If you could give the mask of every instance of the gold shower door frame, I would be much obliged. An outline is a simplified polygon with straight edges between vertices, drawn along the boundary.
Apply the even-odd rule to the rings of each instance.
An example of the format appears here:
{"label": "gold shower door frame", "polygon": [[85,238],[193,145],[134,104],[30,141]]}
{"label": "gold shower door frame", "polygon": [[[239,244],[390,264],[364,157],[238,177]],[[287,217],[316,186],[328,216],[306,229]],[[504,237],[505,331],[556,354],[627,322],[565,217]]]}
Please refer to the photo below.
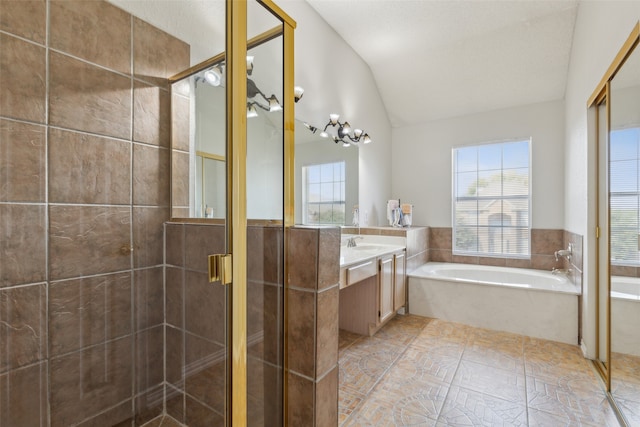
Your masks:
{"label": "gold shower door frame", "polygon": [[[229,377],[230,415],[227,419],[227,425],[243,427],[247,424],[247,254],[246,166],[247,146],[246,117],[247,93],[246,57],[248,48],[251,44],[257,45],[280,35],[279,31],[268,31],[247,41],[247,0],[227,0],[226,23],[227,81],[227,233],[228,249],[232,255],[233,280],[229,303],[230,345],[231,357]],[[283,73],[284,177],[284,214],[285,248],[284,277],[287,277],[287,243],[288,228],[293,225],[294,199],[294,84],[293,33],[296,23],[270,0],[256,0],[282,22],[281,33],[283,37],[284,55]],[[287,383],[283,380],[283,416],[286,424]],[[285,326],[284,341],[286,349],[286,315],[282,322]],[[288,369],[285,351],[283,375]],[[287,306],[285,291],[284,314]]]}
{"label": "gold shower door frame", "polygon": [[[288,230],[294,223],[294,118],[294,30],[297,24],[271,0],[255,0],[283,23],[249,40],[247,36],[247,0],[226,0],[226,34],[225,51],[192,67],[170,78],[171,82],[178,81],[224,60],[227,68],[226,114],[226,209],[225,226],[227,251],[232,257],[232,282],[229,287],[227,343],[230,355],[227,369],[225,422],[227,426],[243,427],[247,425],[247,207],[246,199],[247,187],[247,138],[247,85],[246,62],[247,50],[280,36],[283,36],[283,135],[284,153],[283,224],[285,237],[284,242],[284,277],[287,277],[287,242]],[[287,426],[287,385],[283,377],[283,422]],[[283,330],[284,351],[287,338],[286,328],[287,297],[284,291]],[[288,362],[286,352],[283,351],[283,376],[287,373]]]}

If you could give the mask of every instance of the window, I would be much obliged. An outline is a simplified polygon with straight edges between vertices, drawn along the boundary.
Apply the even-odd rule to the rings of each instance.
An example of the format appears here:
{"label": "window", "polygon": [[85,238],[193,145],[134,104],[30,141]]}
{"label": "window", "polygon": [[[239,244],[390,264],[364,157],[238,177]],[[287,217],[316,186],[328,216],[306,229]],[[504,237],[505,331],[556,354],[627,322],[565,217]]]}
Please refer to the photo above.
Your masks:
{"label": "window", "polygon": [[514,141],[453,148],[453,250],[454,254],[515,257],[530,257],[530,140],[518,140]]}
{"label": "window", "polygon": [[326,224],[345,225],[345,161],[340,162],[329,163],[306,166],[302,168],[303,180],[303,224]]}
{"label": "window", "polygon": [[640,190],[638,181],[640,165],[640,127],[610,131],[610,166],[609,170],[610,178],[610,226],[611,260],[613,264],[622,265],[640,265],[640,254],[638,250],[640,230],[639,220],[640,210]]}

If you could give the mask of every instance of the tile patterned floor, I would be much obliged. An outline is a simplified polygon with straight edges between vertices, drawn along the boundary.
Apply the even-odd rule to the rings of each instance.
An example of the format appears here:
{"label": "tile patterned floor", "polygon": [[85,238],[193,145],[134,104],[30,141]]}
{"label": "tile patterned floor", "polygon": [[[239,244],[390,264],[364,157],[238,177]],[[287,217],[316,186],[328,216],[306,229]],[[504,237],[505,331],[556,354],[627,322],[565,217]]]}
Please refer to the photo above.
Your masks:
{"label": "tile patterned floor", "polygon": [[612,394],[615,398],[619,408],[626,418],[629,424],[635,426],[640,426],[640,357],[624,354],[616,353],[612,353],[611,357],[612,379]]}
{"label": "tile patterned floor", "polygon": [[373,337],[365,337],[340,330],[340,361],[339,422],[341,426],[545,426],[619,426],[615,414],[609,405],[596,374],[589,361],[584,359],[578,347],[509,333],[492,331],[439,320],[408,315],[396,317]]}

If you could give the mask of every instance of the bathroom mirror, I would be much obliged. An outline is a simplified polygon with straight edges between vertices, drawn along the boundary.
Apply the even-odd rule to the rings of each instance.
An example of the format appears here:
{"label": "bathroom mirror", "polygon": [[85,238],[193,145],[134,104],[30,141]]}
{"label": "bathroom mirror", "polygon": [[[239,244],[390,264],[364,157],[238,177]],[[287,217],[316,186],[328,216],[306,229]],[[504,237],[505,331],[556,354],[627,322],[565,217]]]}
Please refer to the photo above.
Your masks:
{"label": "bathroom mirror", "polygon": [[611,394],[628,425],[640,425],[640,216],[640,49],[636,48],[629,55],[611,81],[609,92],[610,115],[608,164],[609,168],[610,256],[611,273],[609,302],[610,312],[610,360]]}
{"label": "bathroom mirror", "polygon": [[330,139],[320,137],[320,130],[314,132],[302,121],[296,120],[295,140],[295,223],[300,224],[318,224],[353,225],[354,208],[358,203],[359,173],[359,146],[344,147],[342,143],[335,143]]}
{"label": "bathroom mirror", "polygon": [[[172,218],[198,218],[217,219],[224,218],[226,184],[225,131],[226,122],[225,77],[224,55],[210,59],[210,66],[172,85]],[[254,219],[269,220],[282,220],[283,195],[267,189],[282,185],[283,151],[281,146],[283,117],[281,105],[282,101],[282,81],[272,64],[282,64],[282,44],[277,42],[278,31],[274,28],[255,37],[261,41],[249,45],[247,60],[248,77],[247,136],[252,148],[247,152],[247,216]]]}

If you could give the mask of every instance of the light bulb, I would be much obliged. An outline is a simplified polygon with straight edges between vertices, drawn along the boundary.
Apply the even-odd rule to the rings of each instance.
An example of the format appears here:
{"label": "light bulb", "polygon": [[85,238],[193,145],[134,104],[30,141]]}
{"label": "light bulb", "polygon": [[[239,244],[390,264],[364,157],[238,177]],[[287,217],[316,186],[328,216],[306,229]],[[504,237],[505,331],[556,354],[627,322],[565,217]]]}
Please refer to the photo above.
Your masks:
{"label": "light bulb", "polygon": [[367,144],[373,141],[371,139],[368,135],[369,134],[364,134],[363,139],[363,143],[365,144]]}
{"label": "light bulb", "polygon": [[254,56],[247,55],[246,60],[247,74],[250,75],[252,74]]}
{"label": "light bulb", "polygon": [[339,117],[339,115],[337,114],[330,114],[330,122],[332,125],[336,125],[338,121]]}
{"label": "light bulb", "polygon": [[206,82],[215,87],[220,86],[221,82],[221,72],[220,68],[216,66],[204,72],[204,78]]}
{"label": "light bulb", "polygon": [[257,111],[254,105],[249,105],[247,109],[247,118],[251,118],[259,116],[258,115]]}
{"label": "light bulb", "polygon": [[294,101],[297,102],[301,99],[304,93],[304,89],[302,87],[298,86],[297,86],[295,87],[294,88]]}
{"label": "light bulb", "polygon": [[279,102],[275,96],[276,95],[272,95],[270,96],[272,97],[268,98],[269,102],[269,112],[273,112],[282,110],[282,106],[279,103]]}

